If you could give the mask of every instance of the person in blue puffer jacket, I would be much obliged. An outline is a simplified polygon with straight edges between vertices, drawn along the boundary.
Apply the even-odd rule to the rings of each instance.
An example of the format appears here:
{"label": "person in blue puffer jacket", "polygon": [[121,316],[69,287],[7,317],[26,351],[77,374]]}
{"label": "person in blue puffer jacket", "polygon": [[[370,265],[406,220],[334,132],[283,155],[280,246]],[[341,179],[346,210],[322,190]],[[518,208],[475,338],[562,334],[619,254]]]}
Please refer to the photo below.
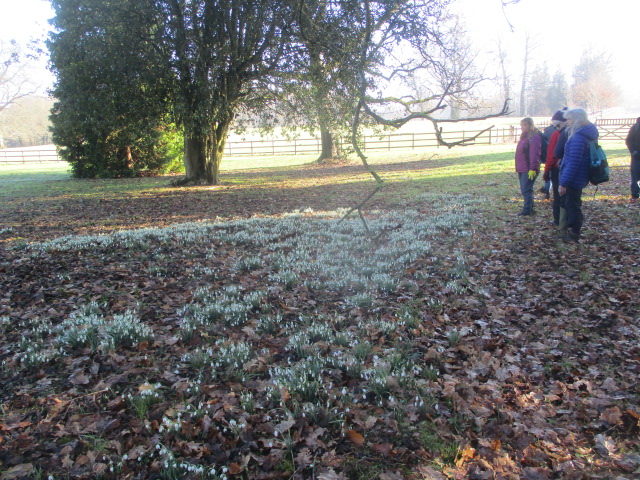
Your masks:
{"label": "person in blue puffer jacket", "polygon": [[566,112],[568,138],[564,148],[564,153],[560,167],[559,184],[559,192],[561,199],[561,206],[567,210],[567,229],[562,238],[564,242],[579,242],[583,220],[582,209],[582,191],[589,183],[590,151],[590,142],[597,140],[599,135],[597,127],[589,121],[587,113],[584,109],[576,108]]}

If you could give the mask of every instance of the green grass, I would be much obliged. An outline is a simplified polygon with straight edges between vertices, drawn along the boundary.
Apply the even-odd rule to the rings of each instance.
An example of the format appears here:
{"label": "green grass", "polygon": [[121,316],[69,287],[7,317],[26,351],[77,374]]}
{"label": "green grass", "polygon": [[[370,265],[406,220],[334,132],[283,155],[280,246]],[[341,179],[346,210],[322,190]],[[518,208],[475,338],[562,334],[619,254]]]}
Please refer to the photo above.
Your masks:
{"label": "green grass", "polygon": [[[366,152],[370,164],[386,182],[383,192],[387,203],[401,205],[423,193],[446,194],[471,193],[495,198],[520,199],[514,172],[513,159],[515,144],[459,147],[450,150],[443,147],[426,149],[421,151],[401,150]],[[276,157],[230,157],[222,160],[222,185],[242,188],[307,189],[316,196],[324,194],[323,186],[347,185],[368,189],[373,187],[373,179],[354,156],[347,165],[329,165],[308,170],[315,159],[315,155]],[[0,198],[56,197],[97,198],[122,197],[136,197],[179,190],[169,184],[174,176],[164,176],[129,179],[104,179],[84,180],[72,179],[67,163],[45,163],[39,164],[0,165]],[[628,153],[622,142],[603,144],[612,168],[623,170],[628,166]],[[599,190],[606,195],[608,185]],[[589,186],[585,191],[586,196],[590,190]]]}
{"label": "green grass", "polygon": [[306,154],[302,155],[276,156],[247,156],[227,157],[223,158],[221,169],[222,173],[231,171],[251,169],[269,169],[295,167],[313,162],[318,158],[318,154]]}

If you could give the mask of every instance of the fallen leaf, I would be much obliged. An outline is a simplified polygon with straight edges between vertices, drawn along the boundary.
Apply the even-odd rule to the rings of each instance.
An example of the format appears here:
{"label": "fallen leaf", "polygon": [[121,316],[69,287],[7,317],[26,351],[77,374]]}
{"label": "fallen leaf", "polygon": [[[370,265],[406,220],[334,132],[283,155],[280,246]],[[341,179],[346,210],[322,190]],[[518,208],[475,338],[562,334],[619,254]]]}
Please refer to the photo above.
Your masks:
{"label": "fallen leaf", "polygon": [[383,455],[387,455],[392,451],[393,447],[394,446],[390,443],[378,443],[371,445],[371,448],[378,453],[379,453]]}
{"label": "fallen leaf", "polygon": [[27,476],[33,474],[34,470],[33,464],[19,464],[5,471],[0,474],[0,480],[12,480]]}
{"label": "fallen leaf", "polygon": [[622,413],[618,406],[606,409],[601,415],[600,418],[607,422],[609,425],[614,426],[620,423],[622,415]]}
{"label": "fallen leaf", "polygon": [[346,430],[345,434],[348,440],[355,444],[359,446],[363,446],[365,444],[365,440],[363,436],[361,434],[354,430]]}

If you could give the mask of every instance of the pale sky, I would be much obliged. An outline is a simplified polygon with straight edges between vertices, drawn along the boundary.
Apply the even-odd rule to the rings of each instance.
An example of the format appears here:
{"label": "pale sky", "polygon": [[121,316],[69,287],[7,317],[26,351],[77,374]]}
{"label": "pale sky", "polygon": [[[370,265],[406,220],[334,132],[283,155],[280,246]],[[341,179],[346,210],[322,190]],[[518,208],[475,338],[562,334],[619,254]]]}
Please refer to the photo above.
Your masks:
{"label": "pale sky", "polygon": [[[44,40],[50,27],[47,21],[55,15],[48,0],[0,0],[0,40],[7,42],[12,39],[18,41],[21,45],[25,45],[32,40]],[[39,77],[34,83],[42,85],[40,92],[44,93],[51,85],[54,79],[47,69],[47,57],[43,59],[33,70],[34,77]]]}
{"label": "pale sky", "polygon": [[[611,54],[614,79],[624,92],[628,104],[640,108],[640,90],[638,83],[640,68],[637,64],[637,40],[635,35],[640,19],[634,10],[640,3],[635,0],[522,0],[503,9],[501,0],[455,0],[452,5],[453,10],[466,18],[465,22],[475,47],[485,52],[495,49],[496,40],[500,35],[509,47],[510,64],[515,82],[519,84],[517,77],[522,71],[522,61],[524,50],[524,38],[527,31],[539,45],[533,52],[530,70],[547,59],[551,75],[560,67],[565,73],[567,81],[571,81],[571,72],[586,47]],[[54,15],[48,0],[0,0],[0,39],[14,38],[21,41],[27,41],[31,38],[44,37],[49,28],[47,20]],[[50,83],[51,77],[45,77],[43,65],[43,75]]]}
{"label": "pale sky", "polygon": [[635,0],[522,0],[503,9],[501,0],[456,0],[453,4],[454,11],[464,17],[468,32],[473,39],[475,47],[484,51],[495,50],[497,36],[503,37],[503,44],[510,46],[509,55],[514,76],[522,74],[525,39],[527,32],[539,45],[532,53],[529,70],[547,60],[551,75],[559,69],[564,71],[566,80],[570,83],[574,66],[578,63],[584,50],[588,48],[611,55],[614,81],[619,85],[628,101],[640,109],[640,91],[638,79],[640,68],[637,61],[638,49],[636,34],[640,20],[636,12],[640,3]]}

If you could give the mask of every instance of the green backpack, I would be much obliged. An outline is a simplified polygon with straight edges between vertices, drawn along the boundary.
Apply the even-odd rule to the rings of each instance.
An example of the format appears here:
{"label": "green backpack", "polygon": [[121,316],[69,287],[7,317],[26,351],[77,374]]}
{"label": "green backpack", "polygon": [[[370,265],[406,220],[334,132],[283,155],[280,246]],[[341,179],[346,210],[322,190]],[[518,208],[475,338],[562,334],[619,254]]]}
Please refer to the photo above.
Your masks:
{"label": "green backpack", "polygon": [[590,159],[589,180],[592,185],[597,185],[609,181],[609,167],[605,152],[599,144],[595,140],[590,142]]}

